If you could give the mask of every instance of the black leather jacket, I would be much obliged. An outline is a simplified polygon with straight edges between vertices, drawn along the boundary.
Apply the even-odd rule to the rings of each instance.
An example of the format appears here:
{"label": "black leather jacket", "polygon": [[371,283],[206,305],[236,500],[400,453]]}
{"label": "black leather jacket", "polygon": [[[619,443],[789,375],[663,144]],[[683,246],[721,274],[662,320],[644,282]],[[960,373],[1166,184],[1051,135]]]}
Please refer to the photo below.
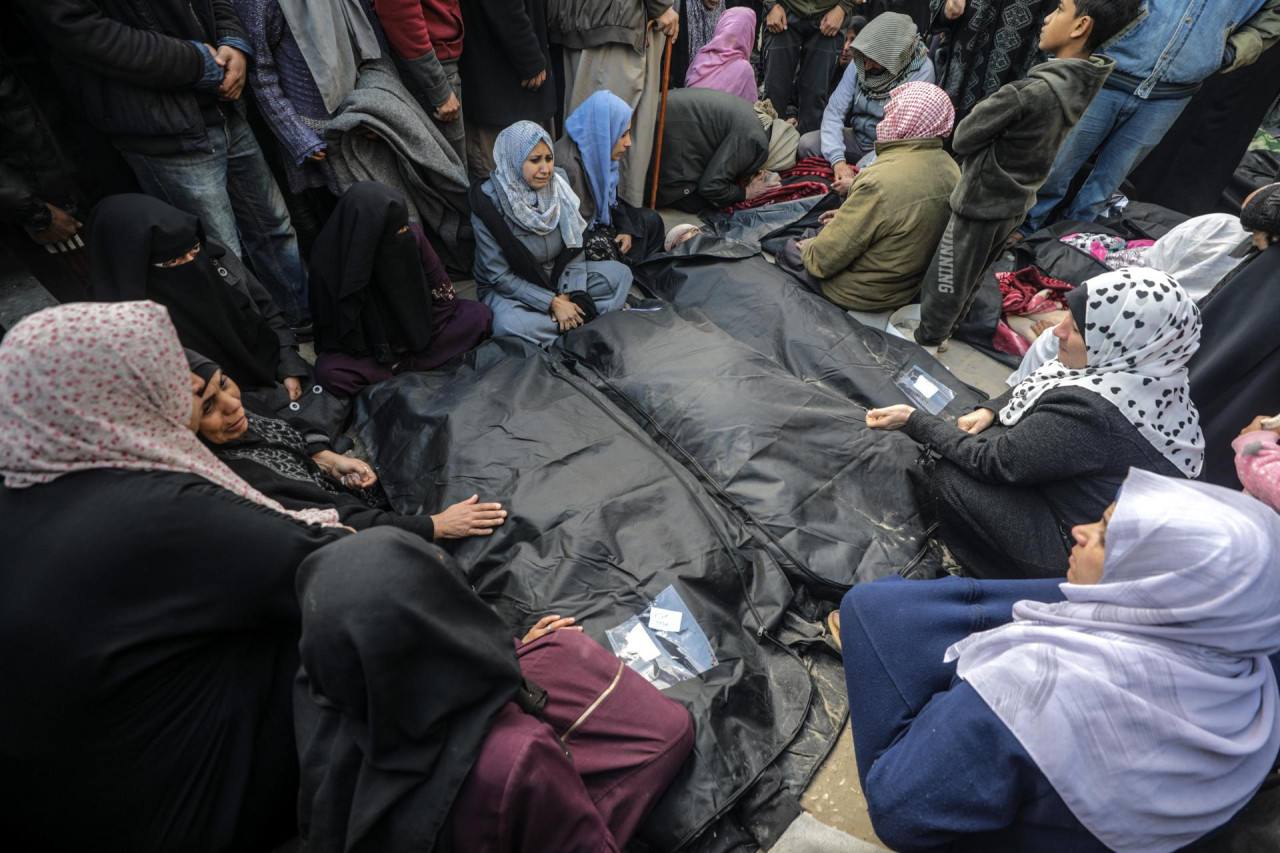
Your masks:
{"label": "black leather jacket", "polygon": [[6,56],[0,52],[0,223],[39,226],[45,215],[44,201],[65,208],[72,207],[76,194],[71,177],[63,162],[58,145],[33,97]]}
{"label": "black leather jacket", "polygon": [[64,66],[70,93],[77,96],[88,120],[109,135],[120,148],[154,154],[212,150],[207,136],[205,114],[217,108],[216,95],[195,90],[204,73],[204,58],[192,39],[215,45],[225,37],[248,40],[230,0],[194,0],[190,3],[167,0],[20,0],[31,19],[47,39]]}

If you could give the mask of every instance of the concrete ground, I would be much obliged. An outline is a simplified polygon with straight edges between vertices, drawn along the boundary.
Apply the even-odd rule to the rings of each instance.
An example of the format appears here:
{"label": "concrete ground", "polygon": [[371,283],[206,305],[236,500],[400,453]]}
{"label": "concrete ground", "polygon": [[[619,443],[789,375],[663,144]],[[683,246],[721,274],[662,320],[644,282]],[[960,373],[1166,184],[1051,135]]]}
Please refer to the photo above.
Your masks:
{"label": "concrete ground", "polygon": [[[819,820],[863,840],[879,844],[872,829],[859,783],[850,731],[846,727],[832,752],[807,789],[802,804]],[[0,248],[0,323],[9,329],[20,317],[57,303],[18,264],[10,254]],[[995,396],[1005,389],[1004,381],[1011,370],[964,343],[952,342],[946,352],[940,354],[939,360],[962,380]],[[695,217],[675,211],[662,211],[667,228],[682,222],[700,223]],[[462,280],[454,283],[463,298],[475,298],[474,281]],[[311,357],[310,347],[306,345],[304,355]]]}

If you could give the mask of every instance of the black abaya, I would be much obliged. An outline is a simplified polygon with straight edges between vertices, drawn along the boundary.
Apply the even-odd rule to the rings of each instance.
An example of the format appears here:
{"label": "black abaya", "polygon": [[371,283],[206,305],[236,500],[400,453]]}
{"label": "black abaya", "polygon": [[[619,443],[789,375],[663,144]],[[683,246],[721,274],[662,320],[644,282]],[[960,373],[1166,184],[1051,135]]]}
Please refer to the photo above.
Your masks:
{"label": "black abaya", "polygon": [[344,534],[341,530],[310,527],[245,500],[195,475],[98,469],[18,490],[0,488],[0,548],[7,571],[0,572],[0,682],[0,836],[12,850],[229,851],[269,849],[295,832],[297,770],[289,688],[298,664],[299,609],[293,588],[297,569],[307,555]]}
{"label": "black abaya", "polygon": [[371,355],[384,365],[401,361],[406,354],[427,352],[432,338],[432,299],[413,233],[400,231],[408,225],[407,208],[401,194],[388,186],[371,182],[357,182],[343,195],[319,236],[310,262],[310,301],[315,328],[317,352],[339,352],[358,357]]}
{"label": "black abaya", "polygon": [[498,712],[515,697],[522,680],[510,633],[498,616],[469,588],[460,570],[443,551],[399,530],[379,527],[320,551],[304,561],[298,577],[298,597],[306,603],[300,650],[304,667],[294,691],[301,763],[300,820],[311,853],[430,850]]}
{"label": "black abaya", "polygon": [[[227,285],[230,274],[220,262],[226,251],[221,245],[206,240],[198,219],[152,197],[138,194],[123,194],[107,198],[96,206],[87,224],[93,297],[104,302],[150,299],[166,306],[184,347],[217,361],[246,388],[272,387],[277,382],[282,340],[246,290]],[[202,249],[191,262],[160,269],[155,264],[181,257],[198,244]]]}
{"label": "black abaya", "polygon": [[1129,176],[1135,199],[1155,203],[1193,217],[1220,210],[1221,197],[1271,106],[1280,94],[1280,50],[1274,48],[1265,52],[1254,64],[1228,74],[1218,73],[1209,78],[1159,144]]}
{"label": "black abaya", "polygon": [[1201,479],[1224,487],[1239,488],[1231,442],[1256,416],[1280,413],[1280,341],[1275,332],[1280,317],[1274,293],[1280,274],[1280,244],[1261,253],[1208,300],[1202,311],[1202,331],[1199,350],[1189,363],[1191,397],[1199,413],[1205,440],[1205,461]]}

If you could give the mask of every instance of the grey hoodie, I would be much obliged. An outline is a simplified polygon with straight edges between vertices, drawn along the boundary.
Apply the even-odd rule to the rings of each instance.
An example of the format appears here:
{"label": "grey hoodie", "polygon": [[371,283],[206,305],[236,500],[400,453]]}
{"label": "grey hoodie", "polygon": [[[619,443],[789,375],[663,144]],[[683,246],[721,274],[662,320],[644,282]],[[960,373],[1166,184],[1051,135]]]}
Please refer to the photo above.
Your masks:
{"label": "grey hoodie", "polygon": [[970,219],[993,221],[1025,215],[1035,204],[1037,191],[1046,180],[1063,142],[1100,90],[1116,62],[1096,54],[1088,59],[1056,59],[1033,67],[1025,78],[1008,83],[984,100],[957,126],[952,141],[953,152],[962,158],[962,177],[951,197],[951,210]]}

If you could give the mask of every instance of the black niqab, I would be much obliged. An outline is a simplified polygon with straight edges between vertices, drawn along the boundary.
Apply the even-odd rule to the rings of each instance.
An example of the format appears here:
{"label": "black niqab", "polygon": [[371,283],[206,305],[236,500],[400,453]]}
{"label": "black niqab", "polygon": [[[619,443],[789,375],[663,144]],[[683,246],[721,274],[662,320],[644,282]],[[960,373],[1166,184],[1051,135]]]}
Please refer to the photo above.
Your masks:
{"label": "black niqab", "polygon": [[295,686],[295,720],[301,763],[300,822],[311,853],[431,850],[498,711],[515,697],[521,677],[509,631],[498,616],[470,589],[445,552],[404,531],[378,526],[313,553],[300,566],[296,585],[303,610],[303,632],[299,647],[304,667]]}
{"label": "black niqab", "polygon": [[[274,386],[279,362],[279,338],[247,295],[230,286],[219,273],[215,262],[226,250],[206,240],[198,219],[152,197],[138,194],[123,194],[106,198],[94,208],[88,223],[91,278],[94,299],[106,302],[150,299],[167,307],[183,346],[219,363],[243,386],[250,389]],[[193,260],[175,267],[159,268],[153,265],[182,256],[198,244],[203,248]]]}
{"label": "black niqab", "polygon": [[390,364],[400,360],[405,354],[426,352],[431,341],[432,299],[412,232],[399,233],[408,223],[408,211],[402,196],[392,188],[371,181],[354,184],[341,199],[315,242],[310,265],[310,298],[318,352],[341,352],[355,356],[373,355],[379,362]]}

